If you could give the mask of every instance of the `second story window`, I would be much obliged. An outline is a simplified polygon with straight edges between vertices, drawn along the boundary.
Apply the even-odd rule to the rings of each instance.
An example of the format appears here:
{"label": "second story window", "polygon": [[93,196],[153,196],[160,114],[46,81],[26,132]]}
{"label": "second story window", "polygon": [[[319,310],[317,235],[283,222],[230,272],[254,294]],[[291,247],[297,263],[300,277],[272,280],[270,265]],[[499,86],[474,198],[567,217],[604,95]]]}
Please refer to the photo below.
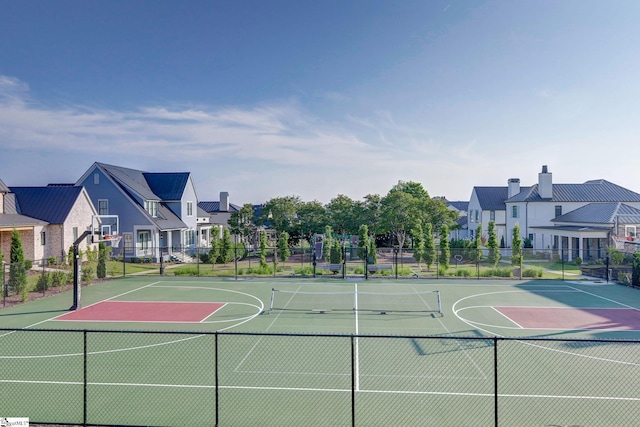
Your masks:
{"label": "second story window", "polygon": [[555,208],[555,216],[557,217],[562,215],[562,206],[560,205],[556,205]]}
{"label": "second story window", "polygon": [[152,201],[148,200],[146,201],[145,202],[145,210],[153,217],[157,217],[158,215],[158,202],[156,201]]}
{"label": "second story window", "polygon": [[108,200],[107,200],[101,199],[103,200],[98,200],[98,214],[101,215],[108,215],[109,213]]}
{"label": "second story window", "polygon": [[495,221],[495,212],[496,211],[492,210],[490,212],[490,221]]}
{"label": "second story window", "polygon": [[512,218],[518,218],[519,216],[519,211],[518,206],[512,206]]}
{"label": "second story window", "polygon": [[187,216],[193,216],[193,202],[189,201],[186,202],[187,212]]}
{"label": "second story window", "polygon": [[477,209],[475,212],[475,222],[479,222],[479,212]]}

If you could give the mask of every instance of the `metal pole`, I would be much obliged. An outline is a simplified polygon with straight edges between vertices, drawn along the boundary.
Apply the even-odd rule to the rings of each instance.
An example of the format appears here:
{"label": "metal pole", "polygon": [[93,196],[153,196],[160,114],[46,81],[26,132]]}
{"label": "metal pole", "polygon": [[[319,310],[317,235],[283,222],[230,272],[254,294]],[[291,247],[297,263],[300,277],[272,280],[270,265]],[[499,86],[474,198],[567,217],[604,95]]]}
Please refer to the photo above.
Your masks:
{"label": "metal pole", "polygon": [[497,337],[493,337],[494,345],[494,426],[498,427],[498,368],[498,355],[497,351],[498,351],[497,347],[498,341]]}

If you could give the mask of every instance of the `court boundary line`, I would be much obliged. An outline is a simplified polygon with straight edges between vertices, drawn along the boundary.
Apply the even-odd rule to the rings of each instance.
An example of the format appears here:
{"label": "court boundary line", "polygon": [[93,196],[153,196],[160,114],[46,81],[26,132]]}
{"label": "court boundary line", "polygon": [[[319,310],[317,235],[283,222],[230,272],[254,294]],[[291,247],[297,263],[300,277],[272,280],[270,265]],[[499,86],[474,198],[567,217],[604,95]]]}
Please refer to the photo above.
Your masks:
{"label": "court boundary line", "polygon": [[[217,387],[220,389],[236,389],[253,390],[276,391],[297,391],[330,392],[350,393],[354,390],[350,388],[341,389],[333,388],[291,387],[247,386],[217,385],[162,384],[128,383],[118,382],[114,383],[92,382],[87,382],[87,386],[103,386],[169,388],[214,389]],[[498,393],[497,398],[525,398],[579,400],[598,400],[621,401],[631,401],[640,402],[640,397],[606,396],[574,395],[520,394],[506,394]],[[360,393],[379,394],[418,395],[450,396],[473,397],[481,397],[494,398],[497,394],[491,393],[455,392],[439,391],[383,390],[366,389],[357,391]],[[78,381],[71,381],[67,382],[59,381],[37,381],[15,380],[0,380],[0,383],[17,383],[22,384],[27,383],[53,385],[84,385],[84,382]]]}

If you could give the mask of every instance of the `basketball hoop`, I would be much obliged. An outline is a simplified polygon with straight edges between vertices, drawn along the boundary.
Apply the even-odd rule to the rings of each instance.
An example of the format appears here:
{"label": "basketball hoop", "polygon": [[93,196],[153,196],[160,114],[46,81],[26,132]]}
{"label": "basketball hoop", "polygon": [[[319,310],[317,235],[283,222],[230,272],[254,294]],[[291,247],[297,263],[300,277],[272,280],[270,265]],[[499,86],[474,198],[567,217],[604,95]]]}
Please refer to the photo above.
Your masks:
{"label": "basketball hoop", "polygon": [[119,246],[122,237],[121,235],[111,234],[107,234],[102,237],[105,242],[109,242],[112,247],[116,247]]}

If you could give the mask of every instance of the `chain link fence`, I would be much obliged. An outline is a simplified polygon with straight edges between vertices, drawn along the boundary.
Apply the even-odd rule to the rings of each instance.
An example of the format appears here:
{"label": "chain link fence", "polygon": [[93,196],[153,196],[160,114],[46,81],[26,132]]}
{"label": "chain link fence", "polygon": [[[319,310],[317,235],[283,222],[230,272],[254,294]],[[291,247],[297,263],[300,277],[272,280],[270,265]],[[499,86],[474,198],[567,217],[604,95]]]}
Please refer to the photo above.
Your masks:
{"label": "chain link fence", "polygon": [[13,329],[0,329],[0,379],[5,393],[0,403],[0,416],[28,416],[32,424],[183,426],[241,425],[290,426],[427,426],[556,426],[635,425],[640,417],[640,397],[636,391],[640,374],[640,342],[620,340],[579,340],[540,338],[328,335],[217,332],[213,333]]}

